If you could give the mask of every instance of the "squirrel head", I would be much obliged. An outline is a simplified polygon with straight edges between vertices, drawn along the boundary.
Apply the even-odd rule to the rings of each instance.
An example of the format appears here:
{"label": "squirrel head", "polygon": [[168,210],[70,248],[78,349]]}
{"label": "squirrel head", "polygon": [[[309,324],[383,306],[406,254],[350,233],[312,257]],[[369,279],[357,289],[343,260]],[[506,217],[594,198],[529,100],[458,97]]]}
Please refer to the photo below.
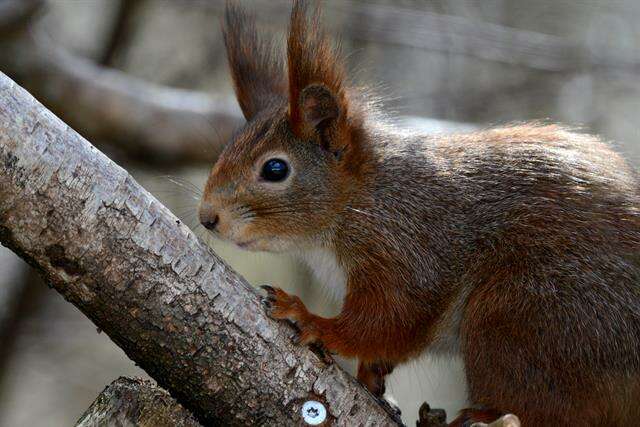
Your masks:
{"label": "squirrel head", "polygon": [[211,171],[206,183],[199,210],[200,223],[220,236],[250,250],[284,251],[308,243],[313,244],[329,236],[338,214],[345,207],[349,196],[363,179],[367,153],[362,144],[362,127],[357,105],[349,98],[344,65],[319,24],[320,12],[317,6],[310,13],[307,1],[295,0],[293,6],[288,36],[286,66],[277,54],[272,41],[259,38],[253,20],[235,4],[227,3],[223,28],[224,38],[236,95],[247,123],[231,138]]}

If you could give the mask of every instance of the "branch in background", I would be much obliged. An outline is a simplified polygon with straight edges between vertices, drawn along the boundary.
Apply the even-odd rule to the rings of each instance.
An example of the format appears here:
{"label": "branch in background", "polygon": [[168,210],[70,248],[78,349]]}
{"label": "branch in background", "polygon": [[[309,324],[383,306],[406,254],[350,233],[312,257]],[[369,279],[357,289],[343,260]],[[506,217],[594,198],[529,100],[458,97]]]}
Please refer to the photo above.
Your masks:
{"label": "branch in background", "polygon": [[595,50],[562,37],[474,20],[458,16],[437,14],[418,9],[345,0],[336,3],[335,8],[339,13],[349,14],[349,34],[357,39],[435,51],[456,55],[463,55],[542,71],[572,73],[587,70],[620,70],[636,72],[640,69],[640,64],[634,59],[609,49]]}
{"label": "branch in background", "polygon": [[[0,41],[0,68],[23,85],[64,120],[85,135],[99,142],[110,142],[127,154],[146,161],[175,164],[181,162],[198,163],[214,161],[231,133],[243,121],[235,102],[229,99],[217,101],[206,94],[154,85],[74,56],[54,45],[45,37],[27,29],[9,38],[6,33]],[[487,24],[456,17],[433,14],[422,11],[353,2],[333,4],[333,11],[348,16],[354,31],[349,31],[352,36],[383,43],[394,43],[445,51],[479,56],[488,59],[556,71],[580,66],[580,49],[560,38]],[[0,22],[25,22],[42,0],[10,1],[0,3]],[[256,0],[251,6],[258,9],[257,16],[264,20],[278,20],[277,15],[285,16],[290,6],[289,2]],[[183,1],[222,11],[223,3],[194,0]],[[432,96],[430,102],[438,102]]]}
{"label": "branch in background", "polygon": [[471,56],[481,59],[546,71],[562,72],[573,71],[583,65],[583,50],[566,39],[550,35],[507,27],[462,17],[432,13],[416,9],[382,5],[367,5],[357,2],[341,2],[337,9],[348,14],[350,23],[349,34],[356,39],[404,46],[459,55]]}
{"label": "branch in background", "polygon": [[[620,70],[635,72],[640,68],[640,64],[635,60],[607,49],[594,50],[561,37],[499,25],[458,16],[438,14],[414,8],[379,4],[363,1],[341,0],[326,4],[326,12],[337,18],[326,20],[328,25],[340,23],[343,17],[347,17],[348,35],[354,39],[466,56],[544,71],[557,72],[574,72],[587,69]],[[250,8],[263,23],[282,22],[283,17],[288,16],[291,3],[287,0],[253,0]],[[225,2],[213,2],[209,0],[179,0],[184,3],[196,4],[201,7],[207,7],[221,14]]]}
{"label": "branch in background", "polygon": [[[26,25],[21,32],[3,33],[0,39],[0,69],[14,78],[69,124],[97,141],[107,141],[132,156],[151,162],[165,162],[173,164],[184,162],[214,162],[231,132],[242,122],[238,107],[229,99],[219,100],[200,92],[169,88],[145,82],[118,71],[96,65],[90,61],[77,57],[54,45],[47,38],[31,29],[26,18],[33,13],[17,13],[18,6],[0,8],[0,23],[12,21]],[[21,4],[15,0],[11,0],[1,5]]]}
{"label": "branch in background", "polygon": [[7,34],[22,29],[42,7],[44,3],[44,0],[22,0],[20,1],[10,0],[0,2],[0,34]]}
{"label": "branch in background", "polygon": [[[71,125],[96,141],[114,143],[124,152],[147,161],[175,163],[186,162],[197,163],[214,161],[226,140],[242,119],[234,101],[228,99],[217,101],[203,93],[169,88],[151,84],[73,56],[33,32],[23,31],[20,36],[8,37],[7,28],[15,28],[27,21],[43,0],[6,0],[0,3],[0,52],[0,68],[26,87],[39,99]],[[331,3],[328,12],[348,16],[351,36],[379,43],[395,44],[469,56],[547,71],[573,72],[583,69],[637,70],[637,62],[616,56],[615,52],[596,52],[558,37],[491,24],[454,16],[440,15],[419,10],[349,1]],[[290,2],[279,0],[256,0],[251,6],[263,22],[276,22],[288,13]],[[185,3],[222,11],[224,3],[199,0],[181,0]],[[466,105],[458,100],[457,105]]]}
{"label": "branch in background", "polygon": [[117,10],[112,23],[107,42],[99,62],[102,66],[113,66],[117,57],[124,54],[129,47],[134,36],[140,13],[146,4],[146,0],[118,0]]}
{"label": "branch in background", "polygon": [[192,232],[121,169],[0,72],[0,241],[38,269],[48,283],[83,312],[153,378],[206,424],[216,422],[233,425],[259,423],[286,425],[299,424],[302,405],[311,399],[323,402],[334,425],[392,425],[396,423],[385,409],[351,377],[334,364],[328,364],[308,349],[292,344],[293,328],[266,317],[259,297],[249,285],[194,236]]}
{"label": "branch in background", "polygon": [[136,378],[121,377],[109,385],[97,398],[82,416],[75,427],[92,427],[117,425],[136,426],[171,427],[201,427],[197,420],[165,391],[158,387],[150,381]]}
{"label": "branch in background", "polygon": [[42,36],[31,32],[25,32],[22,36],[0,43],[0,68],[33,92],[35,96],[70,124],[98,141],[108,141],[132,156],[150,161],[175,163],[184,162],[211,162],[216,159],[227,138],[241,121],[238,109],[230,100],[218,101],[203,93],[163,87],[145,82],[115,70],[100,67],[87,60],[76,57],[51,43]]}

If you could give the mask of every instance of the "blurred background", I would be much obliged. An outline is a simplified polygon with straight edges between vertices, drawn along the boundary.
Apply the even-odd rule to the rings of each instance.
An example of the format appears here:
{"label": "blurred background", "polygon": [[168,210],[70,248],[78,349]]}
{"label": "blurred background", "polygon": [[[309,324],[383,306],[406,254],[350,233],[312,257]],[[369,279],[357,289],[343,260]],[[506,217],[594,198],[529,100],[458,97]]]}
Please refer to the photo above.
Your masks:
{"label": "blurred background", "polygon": [[[636,0],[349,0],[326,0],[325,21],[331,33],[340,38],[355,81],[369,85],[403,124],[434,133],[472,129],[506,122],[539,119],[563,122],[604,136],[637,167],[640,157],[640,134],[638,126],[640,106],[640,3]],[[6,73],[128,171],[204,239],[208,239],[196,220],[197,195],[209,168],[232,130],[242,122],[233,97],[219,27],[223,0],[0,0],[0,71]],[[121,375],[144,375],[125,355],[72,306],[48,288],[12,253],[0,246],[0,426],[72,426],[106,384]],[[393,373],[389,388],[400,405],[406,424],[414,424],[420,401],[446,409],[451,416],[465,404],[461,361],[423,359]],[[340,307],[317,289],[305,268],[285,256],[245,253],[213,241],[214,249],[253,284],[275,283],[299,295],[316,313],[335,314]],[[288,0],[244,0],[245,6],[256,13],[261,30],[281,37],[287,25]]]}

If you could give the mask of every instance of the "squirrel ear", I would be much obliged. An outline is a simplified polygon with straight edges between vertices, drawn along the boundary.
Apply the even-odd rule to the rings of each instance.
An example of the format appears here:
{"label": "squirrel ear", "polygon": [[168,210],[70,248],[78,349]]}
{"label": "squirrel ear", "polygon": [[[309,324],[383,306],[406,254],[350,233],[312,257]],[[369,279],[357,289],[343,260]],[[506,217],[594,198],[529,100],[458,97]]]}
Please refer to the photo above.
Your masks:
{"label": "squirrel ear", "polygon": [[274,54],[275,50],[273,42],[268,39],[259,39],[253,17],[249,17],[234,1],[227,1],[223,26],[223,34],[231,73],[237,98],[245,118],[249,120],[262,110],[279,101],[286,99],[287,93],[286,75],[282,59]]}
{"label": "squirrel ear", "polygon": [[309,135],[309,131],[318,131],[318,126],[328,124],[327,120],[347,117],[348,107],[345,87],[346,72],[341,58],[320,25],[320,16],[319,3],[314,1],[315,7],[309,12],[309,2],[305,0],[294,0],[287,44],[287,58],[289,85],[289,116],[293,131],[300,137]]}
{"label": "squirrel ear", "polygon": [[331,91],[324,84],[312,84],[303,90],[300,97],[300,107],[304,121],[311,126],[317,129],[326,125],[328,121],[338,118],[340,114],[340,108],[337,100]]}

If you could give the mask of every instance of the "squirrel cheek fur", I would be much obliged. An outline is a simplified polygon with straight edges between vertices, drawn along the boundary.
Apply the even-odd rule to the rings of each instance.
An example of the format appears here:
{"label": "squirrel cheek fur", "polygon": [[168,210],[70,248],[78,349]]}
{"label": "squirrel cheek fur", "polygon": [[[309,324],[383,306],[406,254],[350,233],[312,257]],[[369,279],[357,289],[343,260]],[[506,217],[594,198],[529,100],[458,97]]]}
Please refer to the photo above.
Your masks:
{"label": "squirrel cheek fur", "polygon": [[[319,342],[331,352],[359,359],[358,377],[376,396],[384,394],[384,379],[396,366],[428,351],[462,356],[472,408],[463,411],[451,426],[471,421],[491,422],[504,413],[515,413],[525,426],[632,425],[640,418],[640,268],[640,187],[637,176],[618,155],[596,137],[575,133],[560,126],[534,123],[446,136],[413,135],[390,126],[374,100],[348,86],[344,66],[319,25],[319,12],[304,1],[294,1],[284,62],[268,40],[259,38],[252,20],[239,7],[228,3],[223,29],[236,94],[247,122],[225,149],[211,173],[202,200],[228,214],[220,219],[234,224],[234,237],[260,239],[263,249],[298,251],[324,279],[345,282],[342,310],[335,318],[323,318],[308,311],[300,299],[277,288],[266,287],[271,316],[296,322],[302,343]],[[293,171],[281,184],[263,183],[255,172],[266,153],[286,153]],[[221,234],[230,226],[220,223]]]}

